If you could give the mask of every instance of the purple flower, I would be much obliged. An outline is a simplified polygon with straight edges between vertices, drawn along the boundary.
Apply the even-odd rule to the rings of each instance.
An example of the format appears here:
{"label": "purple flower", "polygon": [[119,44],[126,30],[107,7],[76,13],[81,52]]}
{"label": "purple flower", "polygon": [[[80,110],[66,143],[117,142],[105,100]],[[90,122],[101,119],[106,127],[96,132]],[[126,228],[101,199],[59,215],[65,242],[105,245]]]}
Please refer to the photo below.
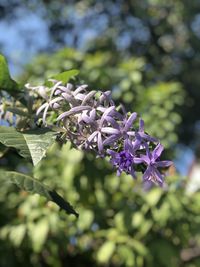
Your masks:
{"label": "purple flower", "polygon": [[157,183],[162,186],[163,184],[163,175],[159,172],[158,168],[165,168],[171,166],[173,163],[170,161],[157,161],[159,158],[164,148],[163,147],[160,143],[159,143],[152,152],[153,153],[150,152],[148,146],[146,149],[146,155],[141,155],[140,158],[135,158],[135,163],[139,164],[141,163],[145,163],[143,164],[147,165],[147,168],[143,175],[143,180],[146,181],[151,181],[155,183]]}
{"label": "purple flower", "polygon": [[104,110],[104,111],[99,121],[96,122],[97,126],[96,125],[96,130],[93,131],[91,135],[87,138],[85,145],[86,148],[91,148],[96,143],[98,148],[99,154],[102,154],[104,146],[103,143],[103,134],[106,128],[109,128],[107,127],[103,127],[104,121],[105,123],[106,116],[110,114],[114,111],[115,107],[116,106],[112,106],[110,107]]}
{"label": "purple flower", "polygon": [[120,152],[116,152],[111,150],[107,150],[108,153],[111,157],[110,163],[111,162],[113,166],[117,167],[117,175],[119,176],[123,171],[128,174],[131,174],[135,179],[135,174],[133,166],[134,162],[134,158],[132,154],[129,152],[125,150],[124,150]]}
{"label": "purple flower", "polygon": [[109,116],[105,119],[113,126],[111,127],[107,127],[104,132],[111,135],[104,141],[104,145],[106,145],[110,144],[114,142],[122,137],[125,139],[129,137],[130,135],[134,136],[135,132],[130,129],[133,127],[133,123],[136,119],[137,117],[137,113],[135,112],[131,114],[127,120],[127,117],[123,119],[120,123],[116,123],[116,121],[111,117]]}
{"label": "purple flower", "polygon": [[114,150],[107,149],[107,152],[111,157],[110,163],[111,162],[113,166],[117,167],[117,175],[119,176],[123,171],[128,174],[132,175],[133,178],[136,178],[134,168],[135,158],[136,152],[138,148],[138,143],[137,141],[133,142],[129,139],[126,139],[124,142],[124,148],[122,151],[118,152],[112,151]]}

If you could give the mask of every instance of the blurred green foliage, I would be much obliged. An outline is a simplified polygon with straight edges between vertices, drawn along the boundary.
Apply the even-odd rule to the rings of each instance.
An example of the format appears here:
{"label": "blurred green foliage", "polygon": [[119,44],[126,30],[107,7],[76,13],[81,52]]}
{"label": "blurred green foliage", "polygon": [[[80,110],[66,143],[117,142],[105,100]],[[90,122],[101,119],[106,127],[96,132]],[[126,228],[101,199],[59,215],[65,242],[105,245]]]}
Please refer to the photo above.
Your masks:
{"label": "blurred green foliage", "polygon": [[[81,152],[71,148],[69,143],[60,148],[57,144],[53,146],[49,152],[47,158],[34,168],[34,176],[54,187],[65,197],[70,200],[79,212],[80,216],[78,220],[73,216],[68,216],[58,210],[57,206],[53,203],[49,203],[44,207],[44,199],[36,195],[30,196],[23,192],[18,196],[10,191],[9,187],[0,188],[1,219],[0,238],[1,242],[0,257],[0,263],[1,267],[8,266],[98,266],[135,266],[139,267],[170,266],[174,267],[183,266],[199,266],[200,262],[198,258],[188,262],[183,250],[193,244],[198,246],[200,241],[199,226],[200,192],[188,197],[175,176],[167,179],[168,189],[154,188],[148,192],[143,190],[140,182],[134,181],[131,176],[124,175],[120,178],[113,174],[109,164],[101,159],[96,159],[91,155],[85,155]],[[12,250],[13,257],[8,257]]]}
{"label": "blurred green foliage", "polygon": [[[99,158],[95,159],[93,155],[84,155],[80,152],[70,148],[70,143],[62,148],[58,145],[53,147],[47,158],[32,170],[34,176],[57,191],[73,205],[80,215],[78,220],[71,216],[67,217],[64,213],[58,211],[58,207],[52,203],[45,206],[44,200],[38,196],[30,196],[21,191],[20,198],[16,200],[17,194],[11,192],[9,187],[0,194],[2,209],[7,215],[0,229],[0,238],[5,244],[0,255],[0,265],[7,266],[2,256],[12,250],[15,257],[10,259],[9,266],[27,265],[34,266],[98,266],[155,266],[155,262],[160,266],[182,266],[183,262],[179,254],[184,246],[189,246],[188,240],[192,239],[191,233],[192,221],[198,214],[193,214],[193,210],[185,211],[186,203],[191,202],[182,189],[175,190],[177,181],[173,181],[168,193],[157,187],[148,193],[141,189],[141,183],[137,184],[130,176],[116,177],[108,162]],[[147,82],[145,78],[146,74],[144,58],[129,57],[129,58],[116,57],[110,52],[82,53],[70,48],[65,48],[53,54],[42,54],[35,58],[27,67],[20,79],[21,83],[29,82],[35,85],[44,83],[47,78],[69,69],[80,69],[80,74],[76,83],[88,82],[90,89],[112,90],[113,96],[116,102],[121,102],[126,106],[127,110],[136,111],[144,118],[147,132],[161,139],[164,144],[169,147],[176,143],[178,137],[176,129],[181,120],[177,109],[182,105],[184,94],[180,84],[176,82]],[[189,229],[183,233],[179,230],[185,220],[188,220],[185,224]],[[26,170],[31,170],[29,165],[23,166]],[[192,214],[191,221],[187,219],[189,214]],[[19,169],[18,162],[15,168]],[[165,252],[168,256],[162,256]]]}

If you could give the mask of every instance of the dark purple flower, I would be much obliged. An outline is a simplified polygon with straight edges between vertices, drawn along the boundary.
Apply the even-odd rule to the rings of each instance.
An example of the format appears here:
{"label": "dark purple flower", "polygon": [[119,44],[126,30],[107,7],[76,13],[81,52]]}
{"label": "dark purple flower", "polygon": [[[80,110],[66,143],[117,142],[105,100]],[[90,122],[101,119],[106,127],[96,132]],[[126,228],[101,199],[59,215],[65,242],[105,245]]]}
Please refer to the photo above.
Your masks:
{"label": "dark purple flower", "polygon": [[120,152],[116,152],[111,150],[107,150],[108,154],[111,156],[111,160],[110,161],[114,167],[115,166],[117,169],[117,175],[119,176],[123,171],[126,173],[132,175],[135,179],[135,174],[133,166],[134,162],[134,158],[132,154],[129,152],[125,150],[124,150]]}
{"label": "dark purple flower", "polygon": [[164,148],[163,147],[160,143],[159,143],[152,152],[153,153],[150,152],[148,146],[146,149],[146,155],[141,155],[140,158],[135,158],[135,163],[139,164],[141,163],[145,163],[143,164],[147,165],[147,168],[143,175],[143,180],[146,181],[151,181],[155,183],[157,183],[162,186],[163,184],[163,175],[159,172],[158,168],[165,168],[171,166],[173,163],[170,161],[157,161],[159,158]]}
{"label": "dark purple flower", "polygon": [[123,171],[128,174],[132,175],[133,178],[136,178],[134,169],[135,159],[136,152],[138,148],[138,141],[136,141],[132,142],[131,140],[127,138],[124,142],[124,147],[122,151],[116,152],[112,150],[108,149],[107,148],[107,152],[111,157],[110,163],[111,162],[113,166],[117,168],[117,175],[120,175]]}

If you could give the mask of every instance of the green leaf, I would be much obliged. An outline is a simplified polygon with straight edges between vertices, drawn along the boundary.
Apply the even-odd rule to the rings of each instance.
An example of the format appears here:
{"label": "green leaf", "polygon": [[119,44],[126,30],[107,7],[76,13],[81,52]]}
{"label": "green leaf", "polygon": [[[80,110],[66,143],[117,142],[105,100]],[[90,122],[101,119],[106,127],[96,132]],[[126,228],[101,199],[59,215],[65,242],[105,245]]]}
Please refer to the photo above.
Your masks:
{"label": "green leaf", "polygon": [[[78,75],[79,71],[75,69],[73,70],[69,70],[58,74],[51,77],[53,79],[60,81],[62,81],[64,84],[68,82],[70,79],[71,78],[77,75]],[[50,87],[54,84],[51,83],[53,82],[47,81],[45,82],[45,86]]]}
{"label": "green leaf", "polygon": [[114,242],[112,241],[106,241],[100,248],[97,254],[97,260],[101,263],[108,263],[108,262],[110,259],[115,249],[115,245],[116,246]]}
{"label": "green leaf", "polygon": [[145,256],[146,254],[147,256],[148,251],[146,247],[139,241],[135,239],[130,240],[130,243],[129,243],[132,248],[141,255]]}
{"label": "green leaf", "polygon": [[44,218],[40,220],[31,225],[32,227],[29,226],[29,234],[33,244],[33,248],[35,252],[40,252],[47,238],[48,233],[49,231],[49,227],[48,220]]}
{"label": "green leaf", "polygon": [[30,158],[35,166],[45,155],[48,148],[54,143],[55,139],[55,132],[52,131],[48,129],[40,129],[23,132],[20,132],[16,130],[16,129],[12,127],[0,126],[0,143],[4,144],[5,146],[10,147],[16,148],[21,156],[25,158]]}
{"label": "green leaf", "polygon": [[125,262],[127,266],[132,266],[130,267],[134,266],[135,258],[135,256],[131,248],[127,245],[119,245],[118,247],[118,251],[120,258],[121,259]]}
{"label": "green leaf", "polygon": [[148,192],[149,193],[144,196],[144,197],[149,206],[153,207],[156,206],[160,199],[163,193],[163,191],[159,188],[154,188],[154,189]]}
{"label": "green leaf", "polygon": [[45,197],[48,201],[52,201],[55,203],[68,214],[74,214],[78,218],[78,214],[69,203],[62,198],[56,191],[52,190],[48,187],[38,180],[29,176],[25,175],[24,174],[10,171],[0,171],[0,179],[4,182],[13,183],[17,185],[20,189],[27,191],[31,193],[36,193],[40,195]]}
{"label": "green leaf", "polygon": [[17,247],[19,247],[21,244],[25,236],[26,232],[26,226],[23,224],[19,225],[16,225],[12,227],[10,227],[9,232],[9,237],[13,244]]}
{"label": "green leaf", "polygon": [[92,228],[91,227],[91,225],[94,219],[94,213],[90,210],[86,210],[82,211],[82,212],[79,219],[78,226],[80,230],[84,230]]}
{"label": "green leaf", "polygon": [[4,56],[0,54],[0,90],[4,90],[9,92],[10,91],[15,91],[19,89],[18,86],[18,84],[11,78],[8,67],[6,60]]}

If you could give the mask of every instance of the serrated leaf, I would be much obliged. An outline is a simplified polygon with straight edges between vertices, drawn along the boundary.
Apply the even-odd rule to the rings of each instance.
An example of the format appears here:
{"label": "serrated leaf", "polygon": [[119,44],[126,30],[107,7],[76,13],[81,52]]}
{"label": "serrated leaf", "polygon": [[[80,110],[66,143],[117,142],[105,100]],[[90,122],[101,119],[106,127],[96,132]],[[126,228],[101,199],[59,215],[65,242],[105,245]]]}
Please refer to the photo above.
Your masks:
{"label": "serrated leaf", "polygon": [[56,191],[52,190],[47,186],[45,185],[40,181],[30,176],[21,173],[9,171],[0,171],[0,181],[16,184],[20,189],[27,191],[31,193],[36,193],[40,195],[45,197],[47,200],[52,201],[55,203],[68,214],[73,214],[77,217],[78,217],[78,213],[74,210],[70,203],[64,200]]}
{"label": "serrated leaf", "polygon": [[[69,70],[58,74],[51,77],[53,79],[60,81],[62,81],[64,84],[68,82],[70,79],[71,78],[77,75],[78,75],[79,71],[75,69],[73,70]],[[50,87],[54,84],[50,81],[46,81],[45,84],[45,86]]]}
{"label": "serrated leaf", "polygon": [[26,142],[24,138],[22,133],[18,132],[15,128],[12,127],[0,126],[0,142],[6,146],[15,148],[18,150],[20,155],[25,158],[31,158],[31,155]]}
{"label": "serrated leaf", "polygon": [[55,132],[51,131],[48,129],[36,129],[38,130],[30,131],[23,133],[23,135],[25,140],[31,155],[32,160],[34,165],[36,165],[46,154],[47,149],[55,142],[55,138],[56,138]]}
{"label": "serrated leaf", "polygon": [[0,54],[0,90],[4,90],[9,92],[11,91],[15,91],[19,89],[18,86],[18,84],[11,78],[8,67],[6,60],[4,56]]}
{"label": "serrated leaf", "polygon": [[48,129],[40,129],[23,132],[20,132],[16,130],[16,129],[12,127],[0,126],[0,143],[1,143],[8,147],[12,147],[18,150],[19,154],[23,157],[32,159],[33,164],[36,165],[45,155],[48,148],[54,143],[55,139],[55,132],[52,131]]}

